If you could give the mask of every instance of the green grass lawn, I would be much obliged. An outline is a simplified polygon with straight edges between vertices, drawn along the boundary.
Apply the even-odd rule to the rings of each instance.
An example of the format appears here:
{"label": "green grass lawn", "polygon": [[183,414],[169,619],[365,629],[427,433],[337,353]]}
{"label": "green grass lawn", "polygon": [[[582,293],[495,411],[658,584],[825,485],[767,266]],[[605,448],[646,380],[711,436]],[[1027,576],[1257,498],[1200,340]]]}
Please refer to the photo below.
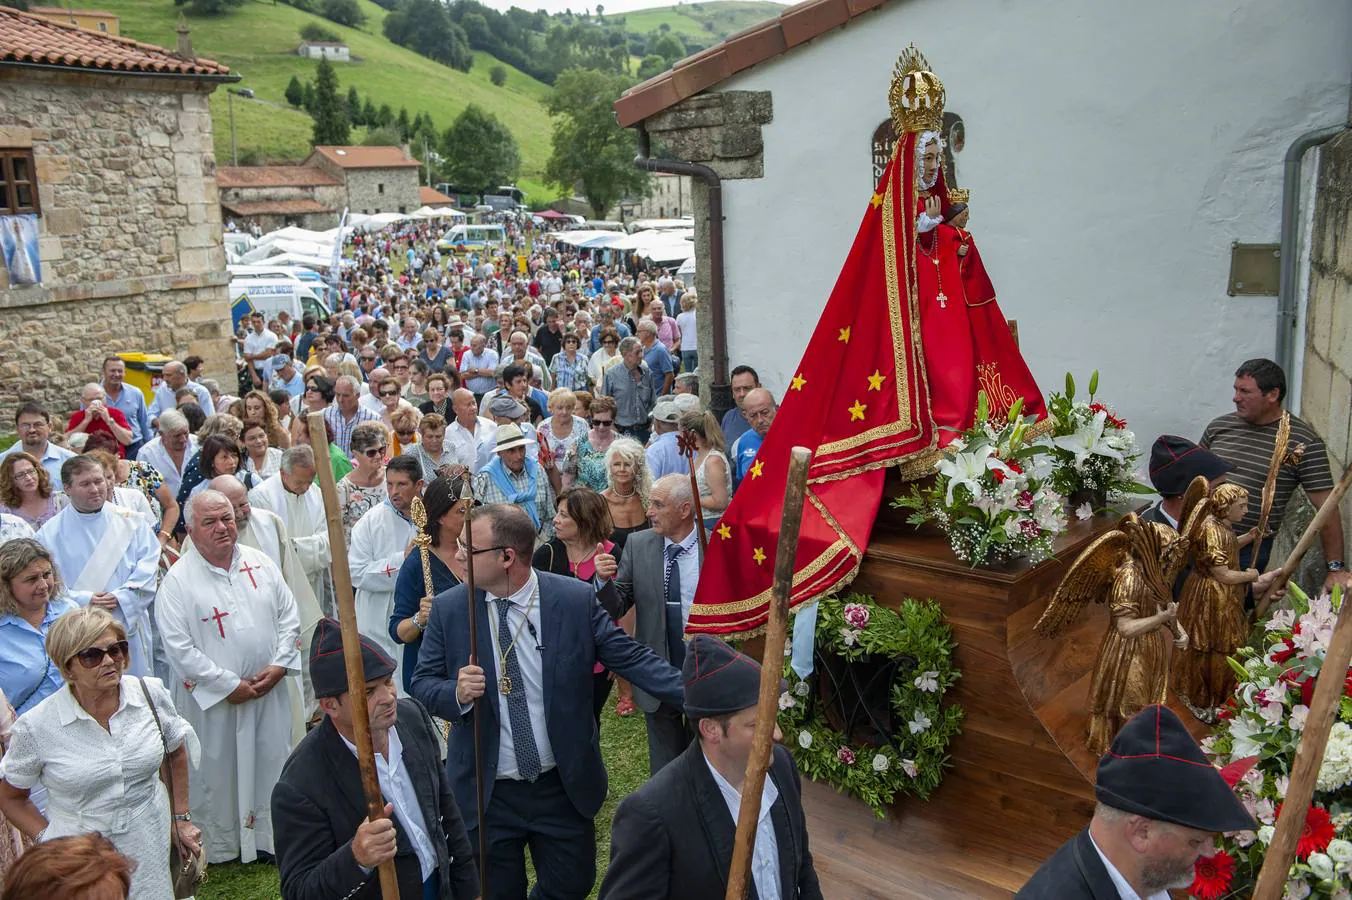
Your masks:
{"label": "green grass lawn", "polygon": [[[316,22],[338,34],[349,46],[355,61],[334,64],[343,96],[352,84],[377,107],[388,103],[395,113],[404,106],[412,119],[419,111],[429,114],[440,132],[471,102],[493,113],[512,131],[519,145],[523,162],[520,184],[534,199],[555,197],[543,185],[543,170],[550,151],[551,124],[542,102],[551,88],[489,55],[477,52],[470,73],[454,70],[386,41],[380,30],[386,11],[369,0],[358,0],[369,21],[360,29],[342,27],[318,16],[266,0],[250,0],[241,7],[220,17],[194,17],[188,20],[195,52],[226,64],[244,77],[238,86],[254,89],[256,100],[233,98],[238,151],[254,148],[270,161],[300,161],[309,154],[311,122],[307,114],[287,107],[283,93],[292,74],[304,81],[313,79],[317,62],[296,56],[300,27]],[[182,9],[165,0],[110,0],[99,7],[120,15],[122,35],[172,48],[176,39],[174,28]],[[230,133],[224,89],[218,89],[211,100],[218,165],[230,164]],[[503,87],[492,85],[489,71],[498,64],[508,72]]]}
{"label": "green grass lawn", "polygon": [[[623,719],[614,715],[614,693],[603,715],[601,731],[602,752],[609,776],[609,795],[596,819],[597,843],[597,887],[608,864],[609,856],[611,819],[618,802],[646,781],[648,774],[647,747],[643,715],[639,713]],[[277,869],[272,865],[235,865],[210,866],[207,882],[198,894],[198,900],[279,900],[280,894]]]}
{"label": "green grass lawn", "polygon": [[719,2],[688,3],[606,16],[607,19],[624,17],[626,31],[641,34],[647,34],[665,24],[678,36],[709,46],[730,35],[778,15],[784,8],[782,4],[757,0],[719,0]]}

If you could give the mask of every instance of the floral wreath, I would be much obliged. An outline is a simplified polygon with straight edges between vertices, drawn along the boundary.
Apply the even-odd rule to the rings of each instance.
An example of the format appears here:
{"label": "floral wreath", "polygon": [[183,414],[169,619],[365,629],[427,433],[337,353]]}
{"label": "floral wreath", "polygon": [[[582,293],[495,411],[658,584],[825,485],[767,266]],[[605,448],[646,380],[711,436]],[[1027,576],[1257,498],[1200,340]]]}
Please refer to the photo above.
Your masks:
{"label": "floral wreath", "polygon": [[[942,770],[949,762],[947,747],[960,728],[964,712],[957,704],[943,704],[944,695],[960,676],[951,659],[955,643],[938,603],[905,598],[897,611],[880,606],[869,596],[855,594],[818,600],[815,646],[817,662],[813,675],[801,680],[786,659],[785,674],[789,687],[779,698],[779,724],[801,771],[867,803],[881,820],[898,794],[927,798],[942,780]],[[849,663],[880,663],[891,676],[886,692],[893,724],[891,735],[875,727],[876,740],[862,741],[838,730],[828,720],[822,692],[832,690],[833,674],[821,664],[831,655]]]}

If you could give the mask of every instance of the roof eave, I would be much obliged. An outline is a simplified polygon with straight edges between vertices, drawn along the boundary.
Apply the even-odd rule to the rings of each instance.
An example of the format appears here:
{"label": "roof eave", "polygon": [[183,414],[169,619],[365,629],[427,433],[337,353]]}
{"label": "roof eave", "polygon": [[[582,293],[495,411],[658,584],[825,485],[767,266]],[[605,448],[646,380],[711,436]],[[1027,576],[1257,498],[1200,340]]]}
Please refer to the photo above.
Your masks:
{"label": "roof eave", "polygon": [[143,78],[199,81],[219,84],[239,82],[243,77],[235,72],[219,73],[197,73],[86,67],[16,60],[0,60],[0,68],[40,71],[69,74],[88,74]]}

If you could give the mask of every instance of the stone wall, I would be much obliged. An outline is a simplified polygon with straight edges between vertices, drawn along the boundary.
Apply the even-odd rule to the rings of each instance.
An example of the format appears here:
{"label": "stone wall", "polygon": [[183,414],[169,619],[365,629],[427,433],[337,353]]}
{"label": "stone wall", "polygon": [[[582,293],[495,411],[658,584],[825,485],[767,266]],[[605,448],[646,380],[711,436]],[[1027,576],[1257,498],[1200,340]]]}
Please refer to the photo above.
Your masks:
{"label": "stone wall", "polygon": [[[1335,480],[1352,460],[1352,238],[1348,223],[1352,221],[1352,132],[1348,132],[1324,145],[1320,152],[1315,211],[1310,243],[1311,273],[1307,303],[1304,363],[1299,414],[1325,439]],[[1291,507],[1277,546],[1292,546],[1314,512],[1307,501]],[[1302,585],[1320,579],[1323,557],[1317,541],[1313,552],[1306,556]],[[1352,545],[1352,500],[1344,500],[1341,510],[1346,544]]]}
{"label": "stone wall", "polygon": [[212,85],[189,80],[19,71],[0,71],[0,146],[33,148],[41,205],[40,225],[41,285],[12,287],[0,266],[0,430],[10,421],[16,400],[33,396],[61,414],[75,406],[79,386],[97,373],[102,356],[122,350],[203,356],[207,374],[232,381],[234,369],[229,333],[230,320],[208,98]]}
{"label": "stone wall", "polygon": [[411,167],[380,169],[346,169],[343,173],[346,180],[348,205],[351,211],[372,214],[384,212],[401,213],[411,213],[421,207],[419,194],[418,169]]}

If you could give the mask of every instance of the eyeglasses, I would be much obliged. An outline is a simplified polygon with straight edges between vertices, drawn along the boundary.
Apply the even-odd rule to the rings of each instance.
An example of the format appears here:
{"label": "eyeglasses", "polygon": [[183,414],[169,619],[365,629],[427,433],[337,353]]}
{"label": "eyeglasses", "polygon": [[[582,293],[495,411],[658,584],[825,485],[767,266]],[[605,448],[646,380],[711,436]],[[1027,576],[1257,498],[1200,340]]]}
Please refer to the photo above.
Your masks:
{"label": "eyeglasses", "polygon": [[459,551],[468,555],[477,555],[485,552],[502,551],[514,549],[506,546],[496,546],[484,548],[476,548],[472,554],[464,543],[462,539],[457,539],[456,544]]}
{"label": "eyeglasses", "polygon": [[399,395],[399,391],[395,390],[396,391],[380,391],[378,396],[385,397],[396,397]]}
{"label": "eyeglasses", "polygon": [[15,479],[37,478],[37,474],[36,469],[30,468],[23,470],[16,470],[12,472],[12,477]]}
{"label": "eyeglasses", "polygon": [[361,452],[369,459],[383,458],[387,449],[386,445],[375,448],[370,448]]}
{"label": "eyeglasses", "polygon": [[603,420],[593,419],[591,424],[595,427],[609,427],[613,425],[613,420]]}
{"label": "eyeglasses", "polygon": [[48,422],[42,421],[37,422],[20,422],[16,424],[17,431],[34,431],[50,427]]}
{"label": "eyeglasses", "polygon": [[79,651],[76,655],[83,667],[91,669],[101,665],[106,655],[116,663],[128,658],[129,652],[129,643],[125,640],[113,643],[106,648],[92,647]]}

